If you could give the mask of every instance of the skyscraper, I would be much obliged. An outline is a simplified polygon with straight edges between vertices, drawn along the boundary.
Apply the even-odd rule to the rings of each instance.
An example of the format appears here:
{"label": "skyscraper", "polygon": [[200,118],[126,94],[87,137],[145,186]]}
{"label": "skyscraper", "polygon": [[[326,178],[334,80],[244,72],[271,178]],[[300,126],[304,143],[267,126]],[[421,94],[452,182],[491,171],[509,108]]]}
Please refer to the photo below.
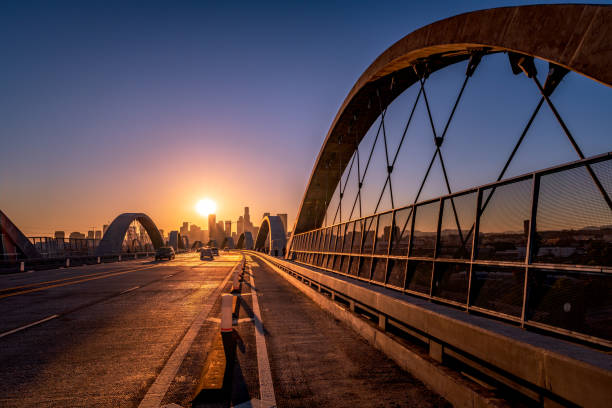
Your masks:
{"label": "skyscraper", "polygon": [[225,235],[226,237],[230,237],[232,236],[231,227],[232,222],[230,221],[225,221]]}
{"label": "skyscraper", "polygon": [[251,221],[250,220],[249,207],[244,207],[244,219],[245,225],[249,225]]}
{"label": "skyscraper", "polygon": [[221,245],[222,242],[224,237],[225,237],[224,229],[224,225],[223,221],[218,221],[217,224],[216,237],[217,245]]}
{"label": "skyscraper", "polygon": [[181,236],[188,236],[189,232],[189,223],[187,222],[183,222],[182,226],[180,228],[179,232]]}
{"label": "skyscraper", "polygon": [[209,214],[208,217],[208,224],[209,240],[216,240],[216,215],[214,214]]}
{"label": "skyscraper", "polygon": [[191,224],[190,229],[189,237],[191,242],[200,241],[202,242],[204,240],[204,236],[203,231],[200,227],[194,224]]}
{"label": "skyscraper", "polygon": [[[245,232],[250,232],[254,235],[254,228],[251,222],[250,218],[249,207],[244,207],[244,215],[239,217],[236,223],[236,228],[237,236],[239,236]],[[228,236],[232,236],[229,233]]]}
{"label": "skyscraper", "polygon": [[239,216],[239,217],[236,223],[236,230],[239,237],[244,231],[244,221],[243,216]]}

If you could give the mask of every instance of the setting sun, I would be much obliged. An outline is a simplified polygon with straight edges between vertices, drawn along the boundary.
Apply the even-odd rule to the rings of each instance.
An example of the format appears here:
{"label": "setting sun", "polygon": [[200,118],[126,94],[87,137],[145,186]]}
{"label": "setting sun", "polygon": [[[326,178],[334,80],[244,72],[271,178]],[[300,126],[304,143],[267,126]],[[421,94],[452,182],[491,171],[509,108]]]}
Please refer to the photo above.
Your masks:
{"label": "setting sun", "polygon": [[210,199],[206,198],[199,201],[198,202],[195,207],[196,210],[200,215],[205,217],[211,214],[215,213],[216,207],[216,206],[215,202]]}

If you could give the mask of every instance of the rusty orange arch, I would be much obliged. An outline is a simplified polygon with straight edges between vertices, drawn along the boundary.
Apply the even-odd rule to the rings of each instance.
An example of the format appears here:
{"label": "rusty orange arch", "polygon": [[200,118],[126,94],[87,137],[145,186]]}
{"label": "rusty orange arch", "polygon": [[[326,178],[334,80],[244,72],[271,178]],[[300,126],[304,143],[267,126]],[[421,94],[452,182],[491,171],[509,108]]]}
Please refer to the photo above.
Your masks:
{"label": "rusty orange arch", "polygon": [[350,91],[336,115],[317,158],[301,203],[293,230],[296,234],[318,228],[322,222],[329,202],[348,163],[360,141],[380,114],[379,100],[383,103],[383,109],[418,79],[414,66],[426,66],[427,72],[433,72],[454,63],[468,59],[474,50],[483,50],[488,53],[509,51],[542,59],[583,75],[608,86],[612,85],[612,5],[581,5],[567,4],[508,7],[477,11],[459,15],[436,22],[419,29],[401,39],[380,55],[364,72]]}

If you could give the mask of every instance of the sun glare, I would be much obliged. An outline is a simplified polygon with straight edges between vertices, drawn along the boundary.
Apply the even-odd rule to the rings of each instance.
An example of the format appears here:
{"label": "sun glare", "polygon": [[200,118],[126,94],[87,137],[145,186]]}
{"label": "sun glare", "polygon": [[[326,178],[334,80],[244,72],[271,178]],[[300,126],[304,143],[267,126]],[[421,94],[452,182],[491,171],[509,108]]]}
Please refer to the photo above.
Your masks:
{"label": "sun glare", "polygon": [[215,202],[210,199],[206,198],[197,202],[196,206],[195,207],[196,210],[200,215],[205,217],[211,214],[215,213],[216,207],[216,206]]}

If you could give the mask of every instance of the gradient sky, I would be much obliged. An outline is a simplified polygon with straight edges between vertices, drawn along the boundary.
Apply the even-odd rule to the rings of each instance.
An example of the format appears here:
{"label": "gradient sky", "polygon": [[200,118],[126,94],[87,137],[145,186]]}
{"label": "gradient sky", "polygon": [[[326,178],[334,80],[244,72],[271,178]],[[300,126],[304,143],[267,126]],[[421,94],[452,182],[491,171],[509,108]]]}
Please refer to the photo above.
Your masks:
{"label": "gradient sky", "polygon": [[[217,219],[236,219],[248,204],[256,224],[263,212],[287,212],[292,227],[312,166],[334,116],[355,81],[377,56],[402,37],[423,25],[463,12],[505,5],[528,4],[520,1],[336,2],[224,2],[26,1],[0,2],[0,208],[28,235],[50,235],[54,230],[83,231],[110,221],[121,212],[135,211],[148,213],[161,229],[176,229],[183,220],[203,226],[207,223],[193,208],[199,198],[210,197],[218,203]],[[595,115],[612,117],[609,96],[599,87],[574,106]],[[596,136],[586,150],[595,153],[610,150],[610,117],[589,125]],[[536,101],[531,100],[517,109],[528,112]],[[496,127],[493,118],[484,126]],[[487,153],[487,145],[478,152]]]}

